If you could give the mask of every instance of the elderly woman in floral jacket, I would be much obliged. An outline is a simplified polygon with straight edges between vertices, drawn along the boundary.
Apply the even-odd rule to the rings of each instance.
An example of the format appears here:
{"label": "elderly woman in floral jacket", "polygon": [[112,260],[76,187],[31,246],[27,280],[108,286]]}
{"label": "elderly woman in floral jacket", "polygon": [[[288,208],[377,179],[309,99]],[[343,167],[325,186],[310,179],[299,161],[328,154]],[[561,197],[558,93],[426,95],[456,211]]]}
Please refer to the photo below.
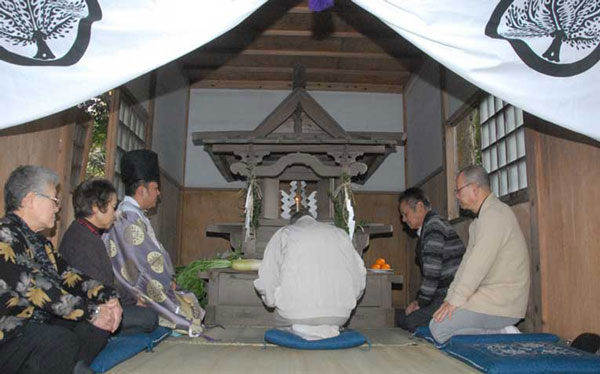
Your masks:
{"label": "elderly woman in floral jacket", "polygon": [[4,190],[6,216],[0,220],[0,373],[92,373],[88,366],[105,344],[109,336],[119,325],[121,318],[121,308],[116,290],[86,276],[67,265],[42,232],[54,226],[56,213],[60,210],[60,201],[57,197],[58,176],[47,168],[35,166],[20,166],[11,173]]}

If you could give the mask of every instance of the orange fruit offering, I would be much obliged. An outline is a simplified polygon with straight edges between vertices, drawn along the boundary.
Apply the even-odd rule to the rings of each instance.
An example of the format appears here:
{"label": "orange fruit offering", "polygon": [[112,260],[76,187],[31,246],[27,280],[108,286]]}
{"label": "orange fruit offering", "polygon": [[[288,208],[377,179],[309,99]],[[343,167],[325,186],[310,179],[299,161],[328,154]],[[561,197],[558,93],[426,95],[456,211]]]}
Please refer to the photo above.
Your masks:
{"label": "orange fruit offering", "polygon": [[386,264],[386,262],[384,258],[377,258],[375,262],[377,264],[381,265]]}
{"label": "orange fruit offering", "polygon": [[381,266],[383,265],[379,264],[376,263],[372,265],[371,268],[372,269],[380,269],[383,267]]}
{"label": "orange fruit offering", "polygon": [[382,265],[381,264],[381,269],[384,270],[390,270],[391,268],[392,267],[388,264],[386,263]]}

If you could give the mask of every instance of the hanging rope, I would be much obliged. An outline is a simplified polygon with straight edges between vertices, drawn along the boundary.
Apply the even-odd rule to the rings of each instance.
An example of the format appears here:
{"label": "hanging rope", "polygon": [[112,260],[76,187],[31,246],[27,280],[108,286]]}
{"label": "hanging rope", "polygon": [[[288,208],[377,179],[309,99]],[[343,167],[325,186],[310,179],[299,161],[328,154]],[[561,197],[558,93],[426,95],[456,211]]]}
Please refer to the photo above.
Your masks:
{"label": "hanging rope", "polygon": [[[341,209],[341,215],[343,223],[343,228],[347,231],[350,238],[352,240],[356,224],[354,211],[353,204],[353,199],[351,187],[351,182],[349,177],[345,174],[340,177],[342,183],[335,189],[333,196],[335,208]],[[339,197],[337,196],[343,191],[343,204],[336,203]]]}
{"label": "hanging rope", "polygon": [[262,198],[262,193],[256,181],[256,179],[253,175],[249,181],[248,184],[245,203],[245,220],[244,224],[245,232],[245,241],[247,241],[254,232],[258,224],[258,218],[257,216],[260,212],[260,205]]}

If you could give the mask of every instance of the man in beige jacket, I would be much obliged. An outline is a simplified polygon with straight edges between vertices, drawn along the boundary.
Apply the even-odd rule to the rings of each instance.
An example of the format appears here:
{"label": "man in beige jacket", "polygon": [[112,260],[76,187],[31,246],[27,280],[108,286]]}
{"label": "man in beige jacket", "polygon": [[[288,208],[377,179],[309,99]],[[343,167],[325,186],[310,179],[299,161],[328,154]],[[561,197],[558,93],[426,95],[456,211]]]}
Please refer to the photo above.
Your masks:
{"label": "man in beige jacket", "polygon": [[469,240],[466,252],[442,305],[434,314],[430,327],[432,335],[439,343],[443,343],[455,335],[476,334],[515,333],[520,331],[513,325],[525,316],[528,299],[530,282],[529,255],[525,240],[515,215],[510,207],[502,202],[491,192],[488,175],[484,168],[479,166],[470,166],[461,171],[456,180],[456,195],[462,208],[474,212],[476,217],[469,227]]}

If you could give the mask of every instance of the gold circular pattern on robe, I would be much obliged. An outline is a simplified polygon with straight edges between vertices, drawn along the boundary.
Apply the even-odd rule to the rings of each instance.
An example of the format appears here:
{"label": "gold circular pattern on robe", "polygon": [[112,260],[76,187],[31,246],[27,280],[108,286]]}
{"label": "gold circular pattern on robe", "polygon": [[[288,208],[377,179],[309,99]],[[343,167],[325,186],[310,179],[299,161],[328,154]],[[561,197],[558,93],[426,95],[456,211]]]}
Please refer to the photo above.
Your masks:
{"label": "gold circular pattern on robe", "polygon": [[144,232],[142,228],[135,224],[130,224],[124,231],[124,239],[127,244],[137,246],[143,243],[144,239]]}
{"label": "gold circular pattern on robe", "polygon": [[125,264],[122,266],[121,271],[121,275],[132,285],[136,283],[139,276],[139,272],[136,265],[133,261],[129,259],[130,260],[126,260]]}
{"label": "gold circular pattern on robe", "polygon": [[198,320],[193,320],[193,321],[189,328],[189,335],[192,337],[198,337],[203,332],[203,328],[201,322]]}
{"label": "gold circular pattern on robe", "polygon": [[183,316],[187,318],[187,319],[191,319],[194,317],[192,304],[186,299],[184,295],[182,295],[177,292],[175,294],[177,300],[180,307],[179,313],[178,314]]}
{"label": "gold circular pattern on robe", "polygon": [[147,259],[148,263],[153,271],[158,274],[163,273],[164,269],[164,261],[163,256],[160,252],[154,251],[149,253],[148,252]]}
{"label": "gold circular pattern on robe", "polygon": [[120,272],[123,277],[127,282],[131,284],[132,283],[130,275],[128,274],[126,266],[122,266]]}
{"label": "gold circular pattern on robe", "polygon": [[176,328],[176,324],[170,320],[160,315],[159,316],[159,325],[165,327],[172,329],[174,329]]}
{"label": "gold circular pattern on robe", "polygon": [[109,240],[109,249],[108,253],[111,258],[115,257],[117,253],[117,248],[116,244],[113,240]]}
{"label": "gold circular pattern on robe", "polygon": [[183,293],[176,290],[175,295],[178,303],[180,307],[179,315],[183,315],[187,319],[189,319],[201,321],[205,314],[205,312],[198,303],[197,299],[194,294],[188,293]]}
{"label": "gold circular pattern on robe", "polygon": [[167,297],[163,290],[163,286],[159,281],[155,280],[151,280],[147,285],[146,289],[147,295],[155,301],[160,303],[166,300]]}

